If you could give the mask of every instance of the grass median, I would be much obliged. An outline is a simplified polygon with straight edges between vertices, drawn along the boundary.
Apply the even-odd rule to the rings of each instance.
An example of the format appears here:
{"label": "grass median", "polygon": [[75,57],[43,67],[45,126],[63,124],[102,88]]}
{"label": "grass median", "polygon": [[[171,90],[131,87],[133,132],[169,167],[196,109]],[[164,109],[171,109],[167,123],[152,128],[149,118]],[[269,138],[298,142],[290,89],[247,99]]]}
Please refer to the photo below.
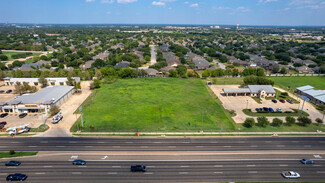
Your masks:
{"label": "grass median", "polygon": [[29,151],[27,152],[23,151],[19,152],[10,153],[10,151],[6,152],[0,152],[0,158],[9,158],[13,157],[28,156],[33,156],[37,154],[38,152]]}
{"label": "grass median", "polygon": [[264,116],[267,117],[284,117],[291,116],[293,117],[298,116],[296,117],[301,116],[309,116],[309,114],[303,111],[303,113],[301,114],[299,113],[301,112],[296,109],[293,109],[294,112],[287,113],[285,112],[263,112],[259,113],[255,112],[252,112],[251,109],[243,109],[243,111],[246,115],[256,117]]}

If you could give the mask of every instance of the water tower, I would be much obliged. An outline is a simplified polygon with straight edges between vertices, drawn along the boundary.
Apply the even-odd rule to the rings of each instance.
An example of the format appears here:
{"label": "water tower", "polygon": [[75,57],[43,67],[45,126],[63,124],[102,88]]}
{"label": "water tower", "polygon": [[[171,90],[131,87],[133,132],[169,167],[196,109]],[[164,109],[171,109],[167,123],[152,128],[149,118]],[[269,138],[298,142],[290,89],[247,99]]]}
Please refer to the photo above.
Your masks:
{"label": "water tower", "polygon": [[237,24],[237,31],[239,28],[239,24]]}

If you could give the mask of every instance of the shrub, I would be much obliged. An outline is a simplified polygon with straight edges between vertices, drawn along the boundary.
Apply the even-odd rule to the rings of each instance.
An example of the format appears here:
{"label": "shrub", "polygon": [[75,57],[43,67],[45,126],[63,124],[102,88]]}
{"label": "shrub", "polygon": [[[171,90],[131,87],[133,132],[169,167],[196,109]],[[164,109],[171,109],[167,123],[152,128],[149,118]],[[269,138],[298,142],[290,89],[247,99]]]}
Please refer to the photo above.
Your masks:
{"label": "shrub", "polygon": [[53,116],[60,112],[60,111],[59,107],[55,105],[56,106],[51,107],[50,111],[51,115],[52,116]]}
{"label": "shrub", "polygon": [[15,154],[15,150],[10,150],[9,153],[10,155],[14,155]]}
{"label": "shrub", "polygon": [[278,118],[274,118],[271,125],[275,127],[280,127],[283,123],[283,121],[282,120]]}
{"label": "shrub", "polygon": [[249,128],[253,127],[255,124],[255,120],[252,118],[246,118],[246,119],[243,124],[244,127]]}
{"label": "shrub", "polygon": [[265,126],[269,125],[269,122],[267,118],[263,116],[262,117],[258,117],[257,120],[257,126],[263,127],[267,127]]}
{"label": "shrub", "polygon": [[319,126],[321,124],[323,123],[322,119],[318,118],[315,120]]}
{"label": "shrub", "polygon": [[287,127],[288,126],[292,126],[296,121],[296,119],[290,116],[288,116],[285,118],[286,122]]}
{"label": "shrub", "polygon": [[312,123],[311,119],[308,118],[308,117],[300,116],[302,117],[298,117],[298,121],[299,125],[304,126],[306,126]]}

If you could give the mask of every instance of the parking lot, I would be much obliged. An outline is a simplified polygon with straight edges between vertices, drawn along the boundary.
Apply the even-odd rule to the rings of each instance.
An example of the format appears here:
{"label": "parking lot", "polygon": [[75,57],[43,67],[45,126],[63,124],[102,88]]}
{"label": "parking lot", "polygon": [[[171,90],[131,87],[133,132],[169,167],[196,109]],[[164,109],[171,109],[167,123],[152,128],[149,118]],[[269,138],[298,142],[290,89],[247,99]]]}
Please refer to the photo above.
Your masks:
{"label": "parking lot", "polygon": [[30,114],[23,118],[19,118],[18,115],[20,114],[10,114],[3,118],[0,118],[0,122],[5,121],[7,122],[7,125],[5,127],[7,128],[19,126],[27,124],[30,124],[30,126],[28,127],[35,128],[39,127],[42,123],[43,124],[42,116],[39,114]]}
{"label": "parking lot", "polygon": [[[299,104],[291,104],[287,102],[283,103],[277,101],[277,103],[274,103],[270,100],[268,100],[262,99],[262,104],[257,103],[252,97],[248,96],[224,96],[223,93],[222,89],[225,88],[237,88],[240,86],[238,85],[210,85],[210,87],[214,93],[215,93],[222,103],[223,107],[228,110],[234,110],[237,115],[233,118],[236,123],[242,123],[244,122],[246,118],[251,117],[244,114],[242,110],[247,108],[252,110],[252,112],[256,112],[255,108],[262,108],[264,107],[273,108],[273,110],[276,110],[277,108],[281,108],[283,112],[286,111],[294,111],[291,109],[298,109],[299,105]],[[309,104],[306,103],[305,106],[304,111],[310,114],[311,117],[313,121],[317,118],[313,117],[318,113],[320,114],[316,109]],[[270,121],[275,117],[267,117]],[[283,120],[286,118],[284,117],[276,117],[278,118]],[[300,109],[301,109],[301,105],[300,104]],[[252,117],[255,118],[255,119],[258,117]]]}

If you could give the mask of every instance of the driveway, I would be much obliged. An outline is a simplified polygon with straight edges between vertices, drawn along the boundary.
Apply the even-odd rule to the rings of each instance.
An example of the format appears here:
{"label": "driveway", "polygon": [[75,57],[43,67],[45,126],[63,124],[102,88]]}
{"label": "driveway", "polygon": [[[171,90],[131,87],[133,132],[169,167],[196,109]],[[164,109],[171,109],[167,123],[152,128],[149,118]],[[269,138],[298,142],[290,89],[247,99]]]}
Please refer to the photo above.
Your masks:
{"label": "driveway", "polygon": [[155,65],[153,64],[157,63],[156,58],[156,54],[155,45],[151,45],[150,48],[151,46],[151,65]]}
{"label": "driveway", "polygon": [[60,122],[56,124],[52,124],[51,122],[52,118],[47,120],[47,125],[49,125],[50,129],[45,132],[41,134],[39,134],[34,136],[41,137],[71,137],[70,129],[80,116],[79,114],[74,114],[74,113],[84,101],[88,98],[91,93],[91,91],[89,88],[91,81],[82,81],[81,84],[82,93],[76,93],[73,95],[60,106],[61,111],[63,115],[63,119]]}

